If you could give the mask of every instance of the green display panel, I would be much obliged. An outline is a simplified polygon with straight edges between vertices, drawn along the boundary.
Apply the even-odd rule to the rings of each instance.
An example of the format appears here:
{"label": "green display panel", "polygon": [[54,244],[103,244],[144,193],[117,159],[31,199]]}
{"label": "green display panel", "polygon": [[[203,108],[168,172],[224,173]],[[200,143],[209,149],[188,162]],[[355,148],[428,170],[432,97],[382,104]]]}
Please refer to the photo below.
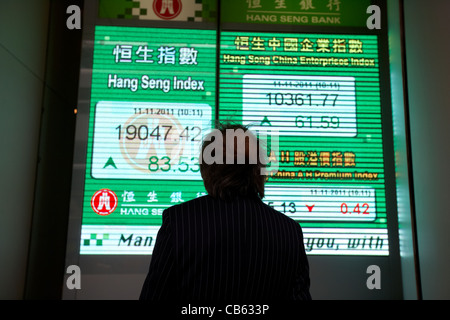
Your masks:
{"label": "green display panel", "polygon": [[82,215],[80,254],[151,254],[162,219],[162,211],[168,207],[205,194],[199,170],[198,155],[201,139],[211,128],[215,115],[216,79],[216,32],[208,30],[170,29],[136,27],[96,26],[94,42],[85,182]]}
{"label": "green display panel", "polygon": [[220,119],[241,122],[260,134],[268,134],[269,174],[264,202],[302,224],[305,238],[305,247],[308,254],[342,255],[389,255],[389,244],[388,240],[381,98],[378,35],[343,34],[233,32],[221,32],[220,47]]}

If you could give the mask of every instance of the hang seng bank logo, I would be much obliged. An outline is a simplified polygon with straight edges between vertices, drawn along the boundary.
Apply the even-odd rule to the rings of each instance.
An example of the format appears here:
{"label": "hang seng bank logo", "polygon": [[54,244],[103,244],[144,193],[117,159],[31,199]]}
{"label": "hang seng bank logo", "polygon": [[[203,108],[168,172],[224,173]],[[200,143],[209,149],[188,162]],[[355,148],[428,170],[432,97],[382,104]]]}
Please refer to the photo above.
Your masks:
{"label": "hang seng bank logo", "polygon": [[118,201],[117,195],[112,191],[108,189],[101,189],[94,194],[91,199],[91,206],[94,211],[98,214],[103,216],[111,214],[117,207]]}
{"label": "hang seng bank logo", "polygon": [[172,19],[176,17],[180,14],[182,7],[182,5],[181,0],[154,0],[153,3],[153,10],[156,15],[162,19],[168,20]]}

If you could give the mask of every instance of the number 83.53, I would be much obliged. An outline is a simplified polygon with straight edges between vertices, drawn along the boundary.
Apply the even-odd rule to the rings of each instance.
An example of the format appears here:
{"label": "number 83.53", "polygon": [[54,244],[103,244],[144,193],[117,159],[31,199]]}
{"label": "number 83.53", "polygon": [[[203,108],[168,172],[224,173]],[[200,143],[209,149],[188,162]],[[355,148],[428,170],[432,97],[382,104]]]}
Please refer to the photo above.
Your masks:
{"label": "number 83.53", "polygon": [[170,157],[164,156],[160,158],[157,156],[151,156],[149,159],[148,169],[152,172],[162,171],[163,172],[168,172],[171,170],[174,172],[179,172],[183,173],[190,172],[196,173],[199,172],[199,165],[197,157],[191,157],[183,156],[179,157],[178,162],[175,166],[172,166]]}

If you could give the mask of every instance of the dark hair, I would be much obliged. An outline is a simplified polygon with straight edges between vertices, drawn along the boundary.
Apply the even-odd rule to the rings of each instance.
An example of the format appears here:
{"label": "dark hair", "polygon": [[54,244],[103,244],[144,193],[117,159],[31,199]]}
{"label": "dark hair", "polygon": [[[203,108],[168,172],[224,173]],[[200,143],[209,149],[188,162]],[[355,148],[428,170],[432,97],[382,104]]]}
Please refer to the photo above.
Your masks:
{"label": "dark hair", "polygon": [[[208,135],[205,138],[202,145],[200,159],[200,170],[204,183],[205,188],[210,196],[224,200],[230,200],[238,196],[264,198],[264,186],[266,179],[264,174],[266,151],[259,139],[245,126],[238,124],[222,124],[217,125],[215,129]],[[211,153],[215,161],[205,161],[205,151],[215,140],[216,144]],[[244,142],[234,134],[231,139],[227,138],[227,132],[233,131],[233,134],[240,133],[244,133]],[[216,142],[216,137],[221,137],[223,142],[220,148],[220,140]],[[231,164],[228,160],[233,159]]]}

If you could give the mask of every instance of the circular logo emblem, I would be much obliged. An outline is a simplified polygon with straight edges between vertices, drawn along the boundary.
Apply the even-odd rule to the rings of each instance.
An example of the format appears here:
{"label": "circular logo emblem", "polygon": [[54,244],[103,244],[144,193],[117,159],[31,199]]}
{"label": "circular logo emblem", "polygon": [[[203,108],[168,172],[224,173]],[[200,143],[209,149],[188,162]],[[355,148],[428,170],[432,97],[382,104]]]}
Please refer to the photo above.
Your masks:
{"label": "circular logo emblem", "polygon": [[94,194],[91,199],[91,206],[94,211],[98,214],[103,216],[111,214],[117,207],[118,201],[116,194],[112,191],[108,189],[101,189]]}
{"label": "circular logo emblem", "polygon": [[157,161],[153,164],[163,167],[169,158],[171,163],[178,163],[187,142],[182,140],[179,136],[183,134],[184,129],[174,115],[160,114],[139,114],[131,117],[125,122],[124,127],[127,128],[127,138],[121,140],[120,147],[121,152],[125,160],[134,168],[147,174],[149,173],[149,159],[154,158],[152,161]]}
{"label": "circular logo emblem", "polygon": [[174,18],[178,16],[181,11],[182,7],[181,0],[154,0],[153,3],[153,10],[156,15],[162,19],[167,20],[173,19]]}

